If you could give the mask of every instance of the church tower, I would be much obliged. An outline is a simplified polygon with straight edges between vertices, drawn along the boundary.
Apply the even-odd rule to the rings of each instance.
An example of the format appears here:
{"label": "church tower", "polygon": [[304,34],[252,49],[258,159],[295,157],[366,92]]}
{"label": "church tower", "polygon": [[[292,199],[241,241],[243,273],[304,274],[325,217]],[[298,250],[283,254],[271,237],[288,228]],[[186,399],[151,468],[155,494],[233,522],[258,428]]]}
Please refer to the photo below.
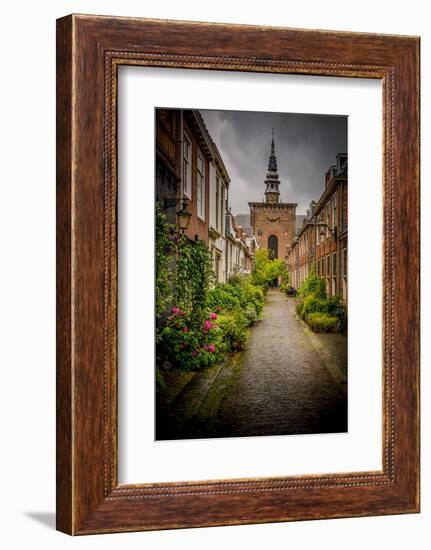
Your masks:
{"label": "church tower", "polygon": [[266,176],[265,183],[266,187],[265,194],[265,198],[267,203],[278,203],[280,198],[279,185],[280,184],[278,171],[277,164],[277,160],[275,154],[274,133],[274,129],[272,129],[272,133],[271,152],[268,163],[268,170]]}
{"label": "church tower", "polygon": [[250,202],[250,221],[259,246],[264,248],[268,248],[272,257],[285,260],[287,252],[287,246],[290,246],[294,238],[296,229],[296,203],[281,202],[281,194],[279,188],[281,184],[277,163],[277,158],[275,154],[275,148],[274,129],[272,133],[271,147],[266,176],[264,181],[265,187],[264,193],[265,197],[264,202]]}

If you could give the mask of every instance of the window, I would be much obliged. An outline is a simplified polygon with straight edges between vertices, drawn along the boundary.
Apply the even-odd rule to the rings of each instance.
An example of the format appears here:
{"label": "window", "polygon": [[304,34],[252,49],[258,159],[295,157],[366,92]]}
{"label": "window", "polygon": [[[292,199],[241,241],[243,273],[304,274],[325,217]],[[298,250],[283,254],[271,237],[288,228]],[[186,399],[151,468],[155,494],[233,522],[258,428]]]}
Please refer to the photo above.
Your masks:
{"label": "window", "polygon": [[321,261],[321,274],[323,278],[325,275],[325,267],[324,258],[322,258]]}
{"label": "window", "polygon": [[329,230],[328,226],[331,227],[330,218],[330,204],[329,201],[326,205],[326,225],[327,223],[326,232],[326,238],[330,237],[329,236]]}
{"label": "window", "polygon": [[347,278],[347,248],[344,248],[342,251],[342,272],[343,278]]}
{"label": "window", "polygon": [[329,254],[326,258],[326,276],[329,277],[330,275],[330,271],[331,267],[330,262],[330,257]]}
{"label": "window", "polygon": [[343,185],[340,185],[338,194],[339,198],[340,214],[339,213],[340,219],[340,223],[341,229],[342,231],[344,221],[343,218]]}
{"label": "window", "polygon": [[225,212],[224,203],[224,189],[223,182],[218,172],[216,173],[215,188],[215,227],[219,233],[224,233],[224,216]]}
{"label": "window", "polygon": [[332,295],[336,295],[336,288],[337,280],[336,282],[337,266],[337,254],[333,252],[332,257]]}
{"label": "window", "polygon": [[186,196],[191,199],[192,197],[192,177],[191,179],[192,171],[191,167],[192,165],[192,146],[190,141],[186,134],[184,134],[183,151],[183,191]]}
{"label": "window", "polygon": [[197,156],[197,215],[203,220],[205,220],[205,160],[201,152],[198,149]]}
{"label": "window", "polygon": [[223,235],[224,232],[225,209],[224,207],[225,203],[224,194],[224,188],[222,184],[221,186],[221,191],[220,196],[221,194],[220,201],[220,230]]}
{"label": "window", "polygon": [[318,261],[317,264],[317,275],[320,276],[320,261]]}
{"label": "window", "polygon": [[337,195],[335,191],[334,194],[332,198],[332,228],[334,228],[338,225],[337,220],[337,215],[336,217],[337,211]]}
{"label": "window", "polygon": [[216,282],[219,282],[220,280],[219,274],[220,268],[220,256],[216,251],[215,256],[215,272]]}
{"label": "window", "polygon": [[277,236],[273,235],[271,235],[268,240],[268,247],[270,254],[270,258],[275,259],[279,258],[278,257],[278,240]]}
{"label": "window", "polygon": [[220,217],[220,179],[217,173],[216,177],[215,194],[215,221],[216,229],[220,231],[220,223],[219,225]]}

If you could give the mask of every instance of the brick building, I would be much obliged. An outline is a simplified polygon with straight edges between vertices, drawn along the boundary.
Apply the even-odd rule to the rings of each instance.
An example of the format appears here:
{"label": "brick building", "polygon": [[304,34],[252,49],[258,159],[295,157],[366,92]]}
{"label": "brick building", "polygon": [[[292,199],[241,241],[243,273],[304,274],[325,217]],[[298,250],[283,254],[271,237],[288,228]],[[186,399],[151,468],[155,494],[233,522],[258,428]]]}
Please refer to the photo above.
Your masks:
{"label": "brick building", "polygon": [[226,267],[227,279],[232,275],[243,275],[250,274],[252,269],[253,255],[256,245],[254,236],[248,234],[237,222],[230,210],[229,210],[226,217]]}
{"label": "brick building", "polygon": [[156,199],[172,224],[177,224],[177,214],[186,198],[186,209],[191,215],[185,234],[188,238],[205,242],[211,252],[216,280],[221,282],[227,280],[226,216],[230,178],[219,151],[212,139],[198,110],[164,109],[156,109]]}
{"label": "brick building", "polygon": [[226,211],[230,178],[227,171],[221,156],[215,144],[212,142],[213,157],[209,165],[210,175],[209,198],[209,245],[213,262],[215,277],[217,282],[226,282],[228,276],[227,272],[226,249]]}
{"label": "brick building", "polygon": [[313,215],[316,205],[313,200],[307,213],[303,218],[301,225],[297,228],[297,232],[295,237],[291,244],[287,247],[286,259],[290,276],[290,285],[297,289],[303,280],[310,272],[314,268],[315,250],[315,234],[316,230]]}
{"label": "brick building", "polygon": [[348,249],[348,164],[347,155],[339,153],[336,158],[336,164],[330,167],[325,176],[325,188],[317,203],[313,201],[300,228],[288,249],[287,260],[291,284],[294,288],[298,289],[301,283],[313,268],[318,276],[324,278],[328,295],[340,295],[347,305],[348,295],[347,257]]}
{"label": "brick building", "polygon": [[293,241],[295,235],[296,223],[296,211],[297,203],[292,203],[280,202],[280,192],[279,187],[280,183],[275,152],[274,135],[273,133],[271,145],[271,150],[265,182],[265,202],[250,202],[250,223],[253,229],[253,233],[256,237],[259,246],[269,249],[273,258],[285,259],[287,246]]}

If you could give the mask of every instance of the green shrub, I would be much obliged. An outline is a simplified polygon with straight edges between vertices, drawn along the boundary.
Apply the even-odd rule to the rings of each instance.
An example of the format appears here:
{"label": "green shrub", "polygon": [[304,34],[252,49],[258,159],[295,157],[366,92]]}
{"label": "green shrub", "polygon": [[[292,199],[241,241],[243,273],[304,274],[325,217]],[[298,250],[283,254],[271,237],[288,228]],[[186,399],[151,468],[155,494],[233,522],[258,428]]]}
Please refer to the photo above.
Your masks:
{"label": "green shrub", "polygon": [[334,316],[328,315],[327,313],[315,312],[306,314],[306,320],[311,329],[315,332],[327,332],[332,330],[336,328],[338,323],[338,318]]}
{"label": "green shrub", "polygon": [[286,264],[283,260],[271,258],[271,255],[269,250],[265,248],[258,248],[255,252],[253,269],[251,275],[251,281],[253,285],[258,286],[265,292],[274,279],[281,278],[282,283],[287,284],[289,277]]}
{"label": "green shrub", "polygon": [[345,331],[347,324],[346,312],[341,298],[338,296],[327,297],[323,279],[322,280],[311,273],[303,282],[299,290],[302,299],[296,306],[296,311],[298,315],[304,319],[315,332],[325,332],[336,329],[340,331]]}
{"label": "green shrub", "polygon": [[166,384],[164,380],[163,376],[159,368],[157,366],[156,369],[156,388],[157,390],[166,388]]}
{"label": "green shrub", "polygon": [[219,308],[223,311],[232,311],[241,308],[241,304],[238,298],[226,289],[227,285],[218,285],[207,293],[207,307],[213,311]]}
{"label": "green shrub", "polygon": [[316,297],[314,294],[309,294],[303,301],[303,311],[302,309],[303,314],[316,313],[316,312],[323,313],[329,313],[328,310],[329,303],[328,300]]}
{"label": "green shrub", "polygon": [[337,296],[333,296],[327,299],[327,313],[332,316],[337,316],[337,317],[343,314],[345,308],[344,307],[341,297]]}
{"label": "green shrub", "polygon": [[252,284],[248,277],[235,276],[230,278],[234,281],[231,283],[221,283],[208,292],[207,299],[207,304],[210,309],[214,310],[218,307],[224,312],[230,312],[239,309],[244,310],[250,306],[254,308],[256,316],[260,314],[264,303],[264,293],[261,288]]}
{"label": "green shrub", "polygon": [[247,331],[247,326],[248,322],[245,314],[241,311],[236,311],[231,313],[220,315],[218,319],[218,325],[221,331],[223,344],[224,344],[227,351],[234,351],[242,349],[247,339],[248,332]]}
{"label": "green shrub", "polygon": [[261,313],[264,303],[265,298],[262,288],[256,286],[247,281],[246,280],[243,284],[244,297],[246,304],[253,306],[257,316]]}
{"label": "green shrub", "polygon": [[303,315],[304,303],[305,302],[301,301],[296,304],[296,312],[301,318]]}
{"label": "green shrub", "polygon": [[248,305],[245,311],[245,315],[247,320],[247,325],[249,326],[253,325],[256,320],[257,316],[256,308],[252,305]]}
{"label": "green shrub", "polygon": [[301,297],[305,298],[312,294],[316,297],[322,299],[326,299],[327,295],[326,290],[324,279],[319,277],[312,271],[303,281],[298,289],[298,293]]}
{"label": "green shrub", "polygon": [[233,274],[235,275],[230,275],[228,279],[228,284],[235,286],[239,286],[241,285],[244,278],[244,277],[238,274]]}

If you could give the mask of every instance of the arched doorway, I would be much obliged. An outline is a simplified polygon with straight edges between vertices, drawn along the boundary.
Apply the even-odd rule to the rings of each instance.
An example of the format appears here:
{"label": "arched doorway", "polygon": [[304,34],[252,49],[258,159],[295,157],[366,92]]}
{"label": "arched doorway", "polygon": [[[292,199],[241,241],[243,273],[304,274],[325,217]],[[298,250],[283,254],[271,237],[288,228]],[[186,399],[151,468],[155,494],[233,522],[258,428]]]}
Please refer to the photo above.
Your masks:
{"label": "arched doorway", "polygon": [[[268,239],[268,243],[269,257],[272,259],[277,259],[278,257],[278,239],[276,235],[270,235]],[[278,287],[278,278],[275,278],[271,283],[271,287],[276,288]]]}
{"label": "arched doorway", "polygon": [[275,259],[279,258],[278,257],[278,239],[276,235],[270,235],[268,239],[268,246],[270,258]]}

